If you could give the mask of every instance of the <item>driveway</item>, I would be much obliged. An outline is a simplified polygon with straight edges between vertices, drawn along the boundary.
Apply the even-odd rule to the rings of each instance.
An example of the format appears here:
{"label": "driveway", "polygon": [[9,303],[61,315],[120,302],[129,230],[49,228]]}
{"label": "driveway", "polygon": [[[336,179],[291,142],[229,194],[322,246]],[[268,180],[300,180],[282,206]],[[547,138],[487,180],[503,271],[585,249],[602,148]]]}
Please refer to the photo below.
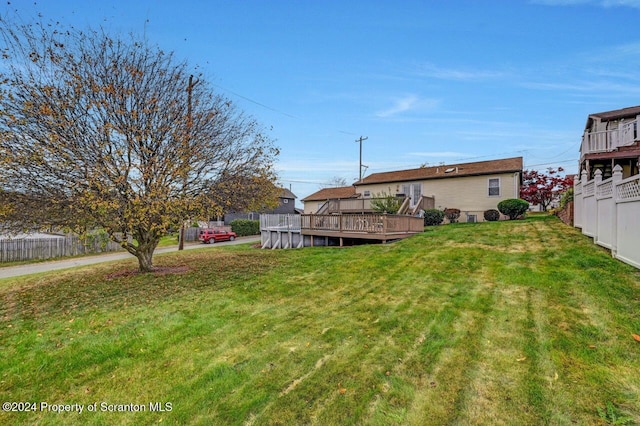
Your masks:
{"label": "driveway", "polygon": [[[127,252],[115,252],[77,258],[57,260],[10,267],[0,267],[0,279],[39,273],[82,266],[118,260],[129,259],[135,259],[132,255]],[[227,245],[231,245],[256,242],[260,241],[260,236],[251,236],[249,237],[240,237],[233,241],[223,242],[207,245],[200,243],[201,242],[185,244],[184,249],[210,248]],[[165,247],[156,249],[155,254],[178,251],[177,245],[170,247]]]}

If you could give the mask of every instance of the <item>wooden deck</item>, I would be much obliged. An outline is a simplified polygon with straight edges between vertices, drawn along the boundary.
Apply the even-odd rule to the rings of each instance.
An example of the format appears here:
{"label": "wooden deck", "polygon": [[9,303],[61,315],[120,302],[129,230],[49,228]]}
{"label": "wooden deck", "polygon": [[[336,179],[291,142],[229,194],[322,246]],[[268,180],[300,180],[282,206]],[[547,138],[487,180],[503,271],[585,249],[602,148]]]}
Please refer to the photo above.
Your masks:
{"label": "wooden deck", "polygon": [[356,239],[378,240],[383,242],[405,238],[424,231],[424,219],[403,215],[362,214],[318,215],[311,215],[301,215],[301,231],[302,235],[340,238],[341,246],[343,238]]}

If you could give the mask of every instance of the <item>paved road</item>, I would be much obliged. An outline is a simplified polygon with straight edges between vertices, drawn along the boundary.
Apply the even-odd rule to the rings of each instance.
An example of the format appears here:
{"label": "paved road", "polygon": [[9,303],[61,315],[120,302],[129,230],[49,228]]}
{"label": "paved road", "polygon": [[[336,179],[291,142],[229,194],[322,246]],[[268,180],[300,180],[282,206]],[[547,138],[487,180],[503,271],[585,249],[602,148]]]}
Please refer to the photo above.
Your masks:
{"label": "paved road", "polygon": [[[77,258],[57,260],[18,266],[6,267],[0,267],[0,279],[32,274],[93,264],[125,259],[135,259],[132,255],[126,252],[117,252]],[[207,245],[197,243],[185,244],[184,249],[190,249],[205,248],[254,242],[260,241],[260,236],[241,237],[233,241],[223,242]],[[155,252],[155,254],[177,251],[177,246],[158,248]]]}

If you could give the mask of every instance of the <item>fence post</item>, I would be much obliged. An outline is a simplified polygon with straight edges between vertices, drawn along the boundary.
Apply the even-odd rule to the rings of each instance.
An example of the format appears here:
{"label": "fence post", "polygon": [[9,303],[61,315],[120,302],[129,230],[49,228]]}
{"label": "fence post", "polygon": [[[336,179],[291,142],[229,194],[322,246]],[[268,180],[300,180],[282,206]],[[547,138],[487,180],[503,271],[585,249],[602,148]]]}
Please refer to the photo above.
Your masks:
{"label": "fence post", "polygon": [[595,202],[595,206],[596,210],[595,215],[595,222],[593,225],[593,240],[594,244],[598,242],[598,224],[600,220],[598,209],[598,199],[597,195],[598,193],[598,189],[602,183],[602,171],[599,169],[594,172],[594,195],[593,195]]}
{"label": "fence post", "polygon": [[620,165],[616,165],[613,169],[612,182],[612,199],[613,204],[612,207],[612,234],[611,251],[612,257],[616,258],[617,252],[617,239],[618,225],[617,221],[618,191],[618,184],[622,181],[623,177],[623,169]]}

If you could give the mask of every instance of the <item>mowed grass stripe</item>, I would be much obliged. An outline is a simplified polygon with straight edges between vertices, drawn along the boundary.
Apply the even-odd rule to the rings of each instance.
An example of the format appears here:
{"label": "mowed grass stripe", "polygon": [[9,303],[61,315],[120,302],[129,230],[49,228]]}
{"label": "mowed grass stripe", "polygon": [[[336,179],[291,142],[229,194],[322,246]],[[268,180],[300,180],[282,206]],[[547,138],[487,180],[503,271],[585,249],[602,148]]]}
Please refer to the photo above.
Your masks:
{"label": "mowed grass stripe", "polygon": [[159,266],[187,266],[188,272],[172,275],[120,276],[120,272],[135,266],[132,262],[96,266],[75,272],[4,282],[0,289],[0,350],[10,356],[0,358],[0,399],[38,399],[62,403],[172,401],[171,413],[97,413],[92,416],[0,413],[2,424],[57,424],[83,421],[98,424],[339,424],[597,424],[603,421],[595,410],[609,402],[620,412],[640,423],[638,345],[630,336],[639,329],[640,274],[555,219],[543,217],[514,222],[465,224],[437,227],[410,239],[386,245],[275,251],[255,250],[248,246],[157,256]]}

